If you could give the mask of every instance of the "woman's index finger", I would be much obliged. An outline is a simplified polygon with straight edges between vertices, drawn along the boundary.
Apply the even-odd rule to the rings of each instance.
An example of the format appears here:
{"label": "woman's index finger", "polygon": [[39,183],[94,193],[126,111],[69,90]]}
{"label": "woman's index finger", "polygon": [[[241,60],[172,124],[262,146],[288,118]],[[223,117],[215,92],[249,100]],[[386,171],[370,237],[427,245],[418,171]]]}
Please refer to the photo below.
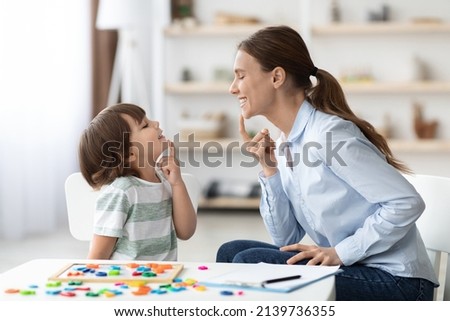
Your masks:
{"label": "woman's index finger", "polygon": [[168,155],[166,156],[171,156],[175,155],[175,147],[174,143],[170,140],[167,141],[169,142]]}

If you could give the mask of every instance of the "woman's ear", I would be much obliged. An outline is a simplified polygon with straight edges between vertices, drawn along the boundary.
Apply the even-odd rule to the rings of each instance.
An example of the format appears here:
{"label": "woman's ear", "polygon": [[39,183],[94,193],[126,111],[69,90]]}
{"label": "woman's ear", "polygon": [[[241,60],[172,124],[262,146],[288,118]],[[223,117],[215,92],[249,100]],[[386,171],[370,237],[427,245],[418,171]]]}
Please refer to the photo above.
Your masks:
{"label": "woman's ear", "polygon": [[275,88],[278,88],[285,82],[286,78],[286,74],[285,70],[281,67],[275,67],[272,71],[272,75],[273,83]]}

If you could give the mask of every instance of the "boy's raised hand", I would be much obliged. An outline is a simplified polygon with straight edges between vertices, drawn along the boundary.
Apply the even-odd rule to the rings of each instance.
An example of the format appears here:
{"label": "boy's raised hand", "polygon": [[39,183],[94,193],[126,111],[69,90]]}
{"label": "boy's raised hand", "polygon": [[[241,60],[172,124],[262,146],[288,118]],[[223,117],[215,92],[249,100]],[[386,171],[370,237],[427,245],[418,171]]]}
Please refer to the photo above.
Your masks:
{"label": "boy's raised hand", "polygon": [[268,129],[263,129],[259,132],[252,138],[248,134],[245,127],[244,118],[241,114],[240,117],[239,131],[241,136],[244,142],[246,150],[258,159],[263,169],[264,173],[266,177],[273,175],[277,172],[277,161],[275,155],[275,143],[270,136]]}
{"label": "boy's raised hand", "polygon": [[165,156],[156,164],[162,171],[166,179],[172,186],[182,182],[182,178],[180,168],[177,161],[175,157],[175,148],[173,142],[169,140],[169,145],[168,149],[169,153]]}

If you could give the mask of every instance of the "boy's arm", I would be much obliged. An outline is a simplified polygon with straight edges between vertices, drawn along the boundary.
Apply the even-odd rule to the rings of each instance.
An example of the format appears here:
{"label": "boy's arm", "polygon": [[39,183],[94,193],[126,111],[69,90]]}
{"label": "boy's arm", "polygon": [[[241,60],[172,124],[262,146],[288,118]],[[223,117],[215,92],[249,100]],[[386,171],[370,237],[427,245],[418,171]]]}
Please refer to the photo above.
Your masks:
{"label": "boy's arm", "polygon": [[173,142],[169,142],[169,154],[163,158],[160,164],[157,164],[161,169],[165,178],[170,184],[172,189],[173,207],[173,222],[178,239],[186,240],[190,238],[194,233],[196,229],[197,219],[196,211],[194,209],[184,181],[183,181],[180,169],[174,157],[175,154]]}
{"label": "boy's arm", "polygon": [[88,255],[88,259],[110,259],[113,252],[114,247],[116,243],[117,239],[116,237],[105,236],[94,234],[91,243]]}
{"label": "boy's arm", "polygon": [[186,187],[183,180],[181,182],[175,185],[172,185],[173,209],[173,220],[176,233],[178,238],[182,240],[186,240],[190,238],[194,233],[196,229],[197,220],[197,216],[193,206]]}
{"label": "boy's arm", "polygon": [[117,240],[123,236],[123,230],[127,217],[128,210],[131,206],[126,193],[122,190],[115,188],[112,186],[107,186],[100,194],[96,202],[96,208],[94,218],[93,234],[88,255],[88,259],[110,259],[114,251]]}

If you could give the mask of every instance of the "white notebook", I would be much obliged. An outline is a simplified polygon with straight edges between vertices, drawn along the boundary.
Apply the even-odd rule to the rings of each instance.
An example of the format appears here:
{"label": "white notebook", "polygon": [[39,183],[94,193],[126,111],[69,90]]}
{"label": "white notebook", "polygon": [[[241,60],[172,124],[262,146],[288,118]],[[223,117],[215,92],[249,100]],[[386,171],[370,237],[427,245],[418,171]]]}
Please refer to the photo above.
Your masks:
{"label": "white notebook", "polygon": [[340,272],[339,266],[317,266],[295,265],[285,265],[277,264],[260,263],[256,264],[238,264],[234,270],[212,278],[199,282],[207,286],[232,287],[242,288],[266,291],[283,292],[290,292],[317,281]]}

